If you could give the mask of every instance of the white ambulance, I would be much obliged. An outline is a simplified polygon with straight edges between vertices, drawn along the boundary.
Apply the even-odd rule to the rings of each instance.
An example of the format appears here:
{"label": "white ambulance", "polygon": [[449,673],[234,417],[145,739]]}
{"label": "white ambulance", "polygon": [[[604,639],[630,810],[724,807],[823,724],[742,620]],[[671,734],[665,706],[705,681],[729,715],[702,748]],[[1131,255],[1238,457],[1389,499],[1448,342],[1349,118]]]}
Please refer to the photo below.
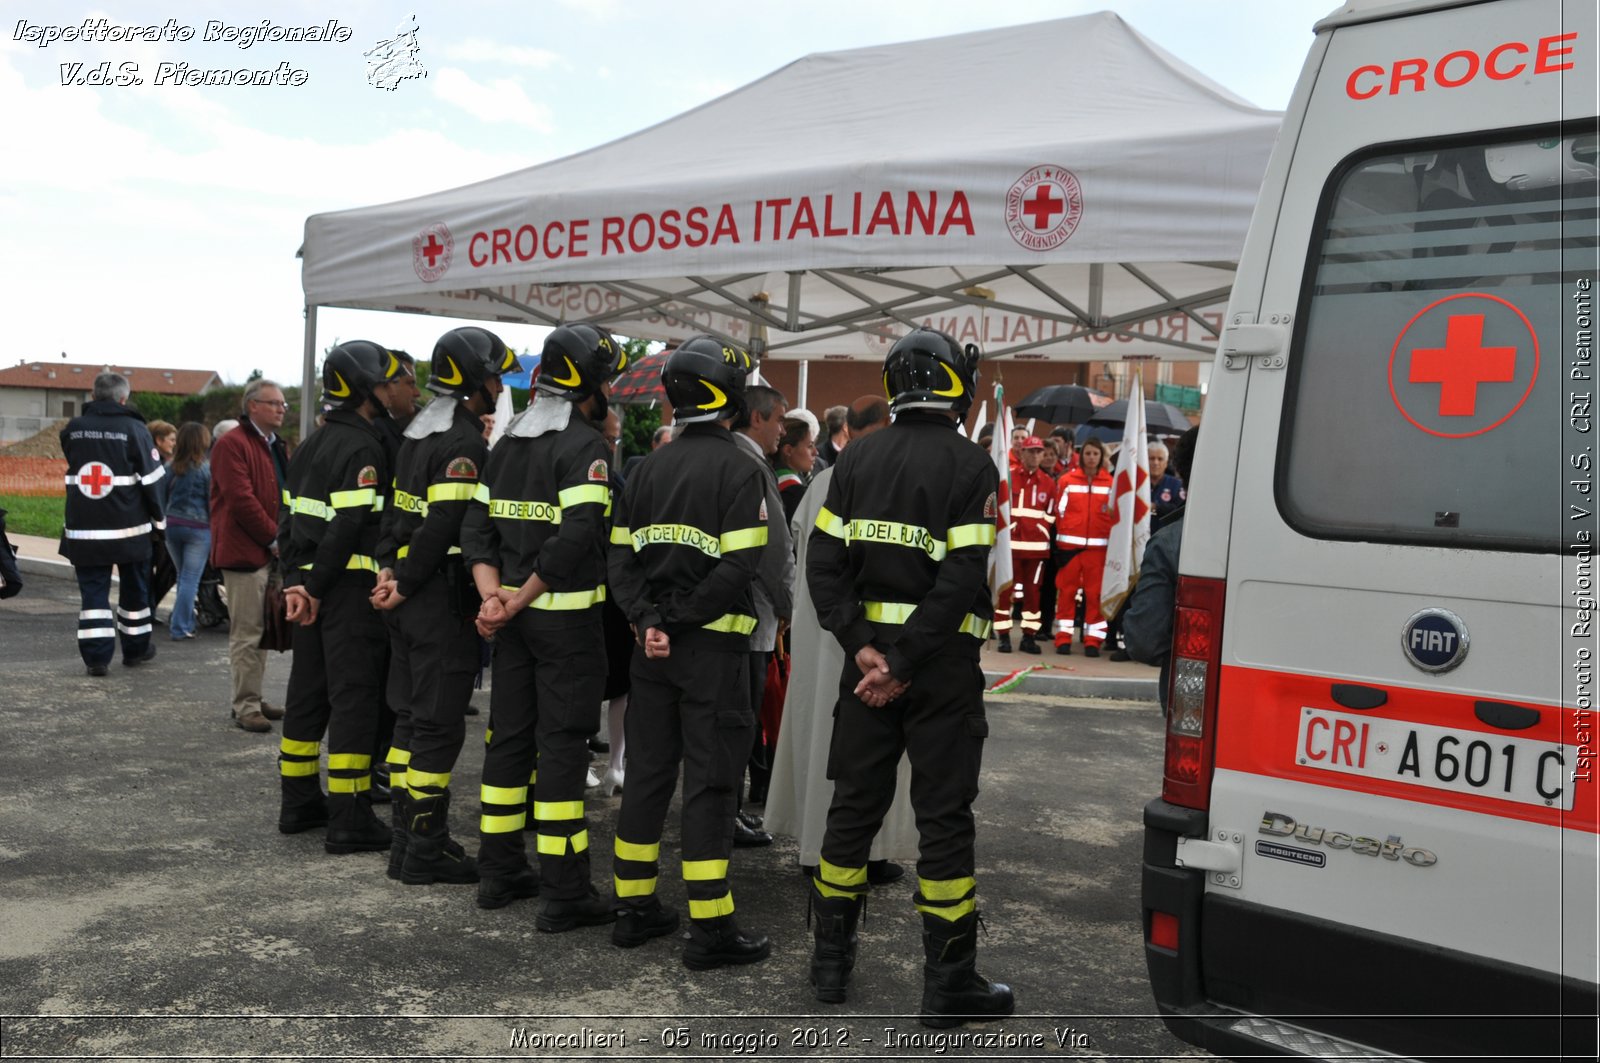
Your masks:
{"label": "white ambulance", "polygon": [[1184,523],[1162,795],[1147,806],[1142,895],[1149,976],[1162,1017],[1176,1035],[1223,1055],[1595,1058],[1597,1001],[1597,823],[1594,599],[1595,467],[1593,320],[1597,290],[1597,20],[1595,0],[1351,2],[1320,23],[1263,184],[1213,372]]}

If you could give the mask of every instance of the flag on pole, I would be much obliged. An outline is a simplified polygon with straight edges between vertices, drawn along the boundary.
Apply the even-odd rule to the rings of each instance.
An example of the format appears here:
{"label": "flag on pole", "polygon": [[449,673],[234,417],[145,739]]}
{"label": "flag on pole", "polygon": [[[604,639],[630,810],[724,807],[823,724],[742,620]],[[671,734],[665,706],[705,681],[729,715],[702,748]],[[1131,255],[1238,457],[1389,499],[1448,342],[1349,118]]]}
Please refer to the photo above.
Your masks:
{"label": "flag on pole", "polygon": [[504,434],[515,414],[511,388],[505,387],[501,391],[497,399],[493,426],[489,443],[492,448]]}
{"label": "flag on pole", "polygon": [[1150,535],[1150,498],[1149,465],[1141,371],[1134,369],[1122,442],[1117,458],[1113,487],[1114,522],[1110,531],[1101,589],[1101,612],[1108,617],[1112,616],[1131,592],[1138,578],[1141,561]]}
{"label": "flag on pole", "polygon": [[990,445],[991,458],[999,474],[999,489],[997,497],[996,537],[990,558],[990,588],[997,595],[1013,582],[1010,535],[1011,519],[1010,478],[1010,441],[1012,422],[1011,414],[1004,402],[1002,384],[996,383],[994,388],[997,416],[994,435]]}

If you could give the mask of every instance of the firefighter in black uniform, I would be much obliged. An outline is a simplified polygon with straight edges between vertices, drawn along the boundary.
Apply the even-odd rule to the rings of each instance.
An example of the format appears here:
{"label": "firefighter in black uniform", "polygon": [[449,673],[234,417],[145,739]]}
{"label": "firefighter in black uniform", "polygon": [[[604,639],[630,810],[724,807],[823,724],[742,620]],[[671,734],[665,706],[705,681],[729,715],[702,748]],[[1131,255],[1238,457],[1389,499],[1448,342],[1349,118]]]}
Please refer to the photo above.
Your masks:
{"label": "firefighter in black uniform", "polygon": [[[166,527],[158,485],[165,472],[141,414],[125,405],[130,390],[126,378],[108,371],[95,377],[91,403],[60,432],[60,444],[67,462],[65,522],[59,550],[74,566],[82,598],[78,624],[78,647],[89,676],[105,676],[120,637],[124,665],[138,665],[156,656],[150,641],[153,604],[149,599],[151,530]],[[114,614],[109,600],[112,565],[120,571],[119,601]]]}
{"label": "firefighter in black uniform", "polygon": [[[541,931],[556,932],[612,922],[611,905],[592,887],[584,793],[589,757],[587,738],[597,730],[607,668],[602,621],[608,515],[612,505],[608,461],[611,452],[602,433],[610,382],[626,364],[626,352],[606,330],[588,322],[559,326],[543,344],[533,403],[511,422],[492,453],[462,528],[462,547],[483,601],[478,630],[495,636],[490,738],[482,771],[478,907],[493,909],[544,892],[535,924]],[[539,874],[529,867],[523,842],[530,782]]]}
{"label": "firefighter in black uniform", "polygon": [[476,866],[448,834],[450,774],[465,740],[465,716],[479,662],[479,643],[474,623],[481,601],[462,561],[461,526],[488,454],[480,417],[493,411],[501,389],[501,374],[519,367],[514,353],[497,335],[476,326],[448,331],[434,347],[428,387],[440,395],[408,424],[396,461],[393,496],[384,514],[379,556],[384,568],[373,596],[374,606],[387,612],[391,650],[386,699],[397,717],[387,757],[394,805],[389,877],[414,885],[477,882]]}
{"label": "firefighter in black uniform", "polygon": [[753,365],[747,353],[709,336],[695,336],[675,349],[664,363],[662,380],[682,433],[671,445],[654,451],[629,476],[614,524],[609,565],[611,588],[639,638],[632,661],[630,705],[625,724],[629,763],[615,842],[614,874],[619,918],[613,932],[613,944],[629,948],[676,929],[679,916],[659,903],[656,893],[661,833],[683,761],[682,870],[692,924],[683,963],[696,970],[761,961],[771,952],[766,936],[746,936],[735,923],[728,871],[737,788],[755,727],[747,685],[750,637],[756,626],[752,587],[767,534],[764,475],[731,438],[729,426],[742,409],[745,381]]}
{"label": "firefighter in black uniform", "polygon": [[[292,834],[326,824],[325,850],[332,854],[389,849],[392,832],[372,813],[369,790],[386,643],[384,624],[369,602],[380,570],[376,556],[385,486],[392,478],[382,433],[375,422],[384,416],[389,383],[400,373],[400,363],[382,346],[358,339],[337,345],[323,365],[323,397],[335,405],[322,426],[301,444],[290,463],[279,537],[287,616],[297,627],[280,749],[281,800],[279,831]],[[324,731],[328,739],[328,796],[324,799],[318,780],[318,759]]]}
{"label": "firefighter in black uniform", "polygon": [[1009,987],[987,982],[975,969],[974,799],[977,795],[982,743],[987,733],[979,652],[991,628],[986,566],[995,535],[997,471],[986,455],[954,430],[974,396],[979,352],[938,331],[917,330],[895,343],[884,364],[884,383],[896,416],[890,428],[853,443],[843,451],[809,542],[807,579],[822,625],[836,636],[846,653],[828,770],[836,785],[811,898],[817,927],[810,977],[819,1001],[842,1003],[856,950],[856,927],[866,893],[869,848],[894,795],[897,764],[905,751],[912,769],[911,798],[921,835],[916,908],[922,914],[925,955],[922,1022],[938,1027],[1011,1015],[1014,1001]]}

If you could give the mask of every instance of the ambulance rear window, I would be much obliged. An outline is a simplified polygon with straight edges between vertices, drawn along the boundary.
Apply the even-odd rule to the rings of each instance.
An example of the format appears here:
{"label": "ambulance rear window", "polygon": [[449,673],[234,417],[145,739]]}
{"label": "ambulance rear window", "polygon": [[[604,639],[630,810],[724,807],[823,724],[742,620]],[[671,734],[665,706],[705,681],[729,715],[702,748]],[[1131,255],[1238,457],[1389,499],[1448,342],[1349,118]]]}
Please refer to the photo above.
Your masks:
{"label": "ambulance rear window", "polygon": [[1329,182],[1310,252],[1289,369],[1276,487],[1279,509],[1292,525],[1314,537],[1522,551],[1558,551],[1594,519],[1573,519],[1562,490],[1576,462],[1595,459],[1587,402],[1593,393],[1592,317],[1597,258],[1596,137],[1553,130],[1401,145],[1360,154],[1337,171]]}

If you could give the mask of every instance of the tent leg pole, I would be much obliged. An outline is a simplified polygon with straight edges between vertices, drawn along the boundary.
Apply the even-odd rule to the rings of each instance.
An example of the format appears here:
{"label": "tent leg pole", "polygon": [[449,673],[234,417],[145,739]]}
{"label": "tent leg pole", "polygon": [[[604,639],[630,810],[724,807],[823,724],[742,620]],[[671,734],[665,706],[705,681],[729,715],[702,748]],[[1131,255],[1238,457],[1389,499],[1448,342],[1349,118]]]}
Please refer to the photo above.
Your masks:
{"label": "tent leg pole", "polygon": [[309,437],[313,429],[316,405],[312,400],[315,393],[316,363],[316,340],[317,306],[308,304],[305,309],[305,330],[303,356],[300,421],[300,437],[302,441]]}
{"label": "tent leg pole", "polygon": [[807,407],[808,390],[809,364],[808,360],[800,360],[798,367],[798,383],[797,387],[798,393],[796,401],[797,408],[803,409]]}

